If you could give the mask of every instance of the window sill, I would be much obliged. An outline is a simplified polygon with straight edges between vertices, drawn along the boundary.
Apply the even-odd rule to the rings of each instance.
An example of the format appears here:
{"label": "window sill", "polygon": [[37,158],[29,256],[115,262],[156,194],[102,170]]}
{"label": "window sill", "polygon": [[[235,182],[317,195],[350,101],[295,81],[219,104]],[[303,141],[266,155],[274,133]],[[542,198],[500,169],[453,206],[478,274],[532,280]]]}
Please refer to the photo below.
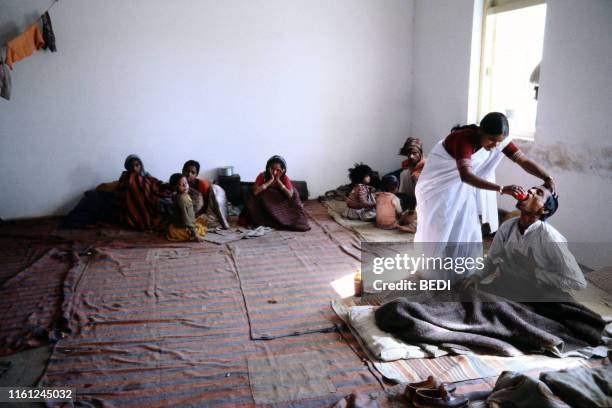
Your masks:
{"label": "window sill", "polygon": [[510,136],[511,136],[513,140],[523,142],[535,142],[535,134],[526,133],[516,134],[512,134],[511,132]]}

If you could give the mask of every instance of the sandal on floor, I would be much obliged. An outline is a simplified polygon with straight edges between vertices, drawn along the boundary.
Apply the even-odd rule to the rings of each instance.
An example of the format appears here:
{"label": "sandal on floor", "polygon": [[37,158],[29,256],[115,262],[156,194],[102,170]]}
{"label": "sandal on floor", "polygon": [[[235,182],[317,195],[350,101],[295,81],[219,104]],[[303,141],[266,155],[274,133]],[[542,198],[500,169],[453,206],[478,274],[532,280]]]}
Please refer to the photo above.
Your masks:
{"label": "sandal on floor", "polygon": [[416,391],[412,400],[415,407],[420,408],[463,408],[467,407],[470,400],[463,395],[457,394],[452,394],[452,393],[445,384],[441,384],[437,389],[421,389]]}
{"label": "sandal on floor", "polygon": [[[406,387],[404,393],[405,397],[410,401],[412,401],[417,390],[426,389],[437,390],[440,384],[433,376],[429,376],[426,380],[420,382],[410,383]],[[445,384],[446,389],[450,392],[454,392],[457,386],[450,384]]]}

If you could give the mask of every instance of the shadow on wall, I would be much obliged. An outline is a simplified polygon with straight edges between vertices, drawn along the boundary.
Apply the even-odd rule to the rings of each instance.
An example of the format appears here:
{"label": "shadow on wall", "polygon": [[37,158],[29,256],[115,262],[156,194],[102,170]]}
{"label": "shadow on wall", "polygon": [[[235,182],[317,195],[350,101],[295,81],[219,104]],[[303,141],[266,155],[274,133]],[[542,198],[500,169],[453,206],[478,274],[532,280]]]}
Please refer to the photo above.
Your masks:
{"label": "shadow on wall", "polygon": [[91,166],[84,163],[80,163],[71,171],[66,179],[66,182],[73,185],[82,185],[84,182],[89,183],[94,181],[98,181],[95,184],[89,185],[83,189],[80,193],[76,194],[56,208],[54,209],[53,214],[59,214],[64,215],[69,213],[81,199],[86,191],[95,189],[100,182],[115,181],[111,180],[100,181],[100,176]]}

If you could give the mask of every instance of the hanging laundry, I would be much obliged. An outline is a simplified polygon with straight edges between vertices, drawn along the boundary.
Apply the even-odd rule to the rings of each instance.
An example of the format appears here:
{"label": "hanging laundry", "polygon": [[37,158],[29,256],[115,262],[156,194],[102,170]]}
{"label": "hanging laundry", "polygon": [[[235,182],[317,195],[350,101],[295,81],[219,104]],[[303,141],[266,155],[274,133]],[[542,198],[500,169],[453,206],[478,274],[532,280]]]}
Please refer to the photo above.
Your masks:
{"label": "hanging laundry", "polygon": [[7,66],[4,62],[0,56],[0,97],[10,101],[11,93],[11,79],[10,72]]}
{"label": "hanging laundry", "polygon": [[58,50],[56,49],[55,36],[53,30],[49,13],[45,12],[41,17],[43,30],[43,33],[42,33],[45,44],[44,43],[43,49],[48,49],[52,52],[56,52]]}
{"label": "hanging laundry", "polygon": [[6,44],[7,48],[5,62],[12,70],[14,63],[31,55],[36,50],[41,48],[44,44],[43,38],[38,26],[38,22],[35,22],[25,31],[15,38],[11,40]]}

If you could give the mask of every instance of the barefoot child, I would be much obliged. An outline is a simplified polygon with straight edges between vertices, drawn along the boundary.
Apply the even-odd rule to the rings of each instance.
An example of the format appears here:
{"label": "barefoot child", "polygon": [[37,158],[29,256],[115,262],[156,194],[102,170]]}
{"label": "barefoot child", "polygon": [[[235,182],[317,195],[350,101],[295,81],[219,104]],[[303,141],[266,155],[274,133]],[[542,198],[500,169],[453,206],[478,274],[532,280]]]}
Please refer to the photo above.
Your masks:
{"label": "barefoot child", "polygon": [[192,201],[188,193],[189,189],[189,185],[186,177],[179,173],[174,173],[170,179],[170,184],[176,193],[174,200],[175,210],[177,215],[175,221],[169,226],[167,234],[167,239],[173,241],[190,241],[202,242],[206,231],[206,221],[204,217],[199,217],[196,219]]}
{"label": "barefoot child", "polygon": [[400,200],[396,195],[400,184],[398,178],[392,175],[387,175],[382,178],[381,184],[382,192],[376,194],[376,227],[383,229],[400,229],[401,231],[414,233],[416,229],[413,212],[407,211],[403,213]]}
{"label": "barefoot child", "polygon": [[343,214],[345,218],[365,221],[373,221],[376,217],[376,201],[374,195],[375,189],[369,185],[371,179],[372,169],[366,165],[361,163],[354,165],[356,166],[349,170],[349,177],[351,181],[352,189],[346,200],[347,207]]}

